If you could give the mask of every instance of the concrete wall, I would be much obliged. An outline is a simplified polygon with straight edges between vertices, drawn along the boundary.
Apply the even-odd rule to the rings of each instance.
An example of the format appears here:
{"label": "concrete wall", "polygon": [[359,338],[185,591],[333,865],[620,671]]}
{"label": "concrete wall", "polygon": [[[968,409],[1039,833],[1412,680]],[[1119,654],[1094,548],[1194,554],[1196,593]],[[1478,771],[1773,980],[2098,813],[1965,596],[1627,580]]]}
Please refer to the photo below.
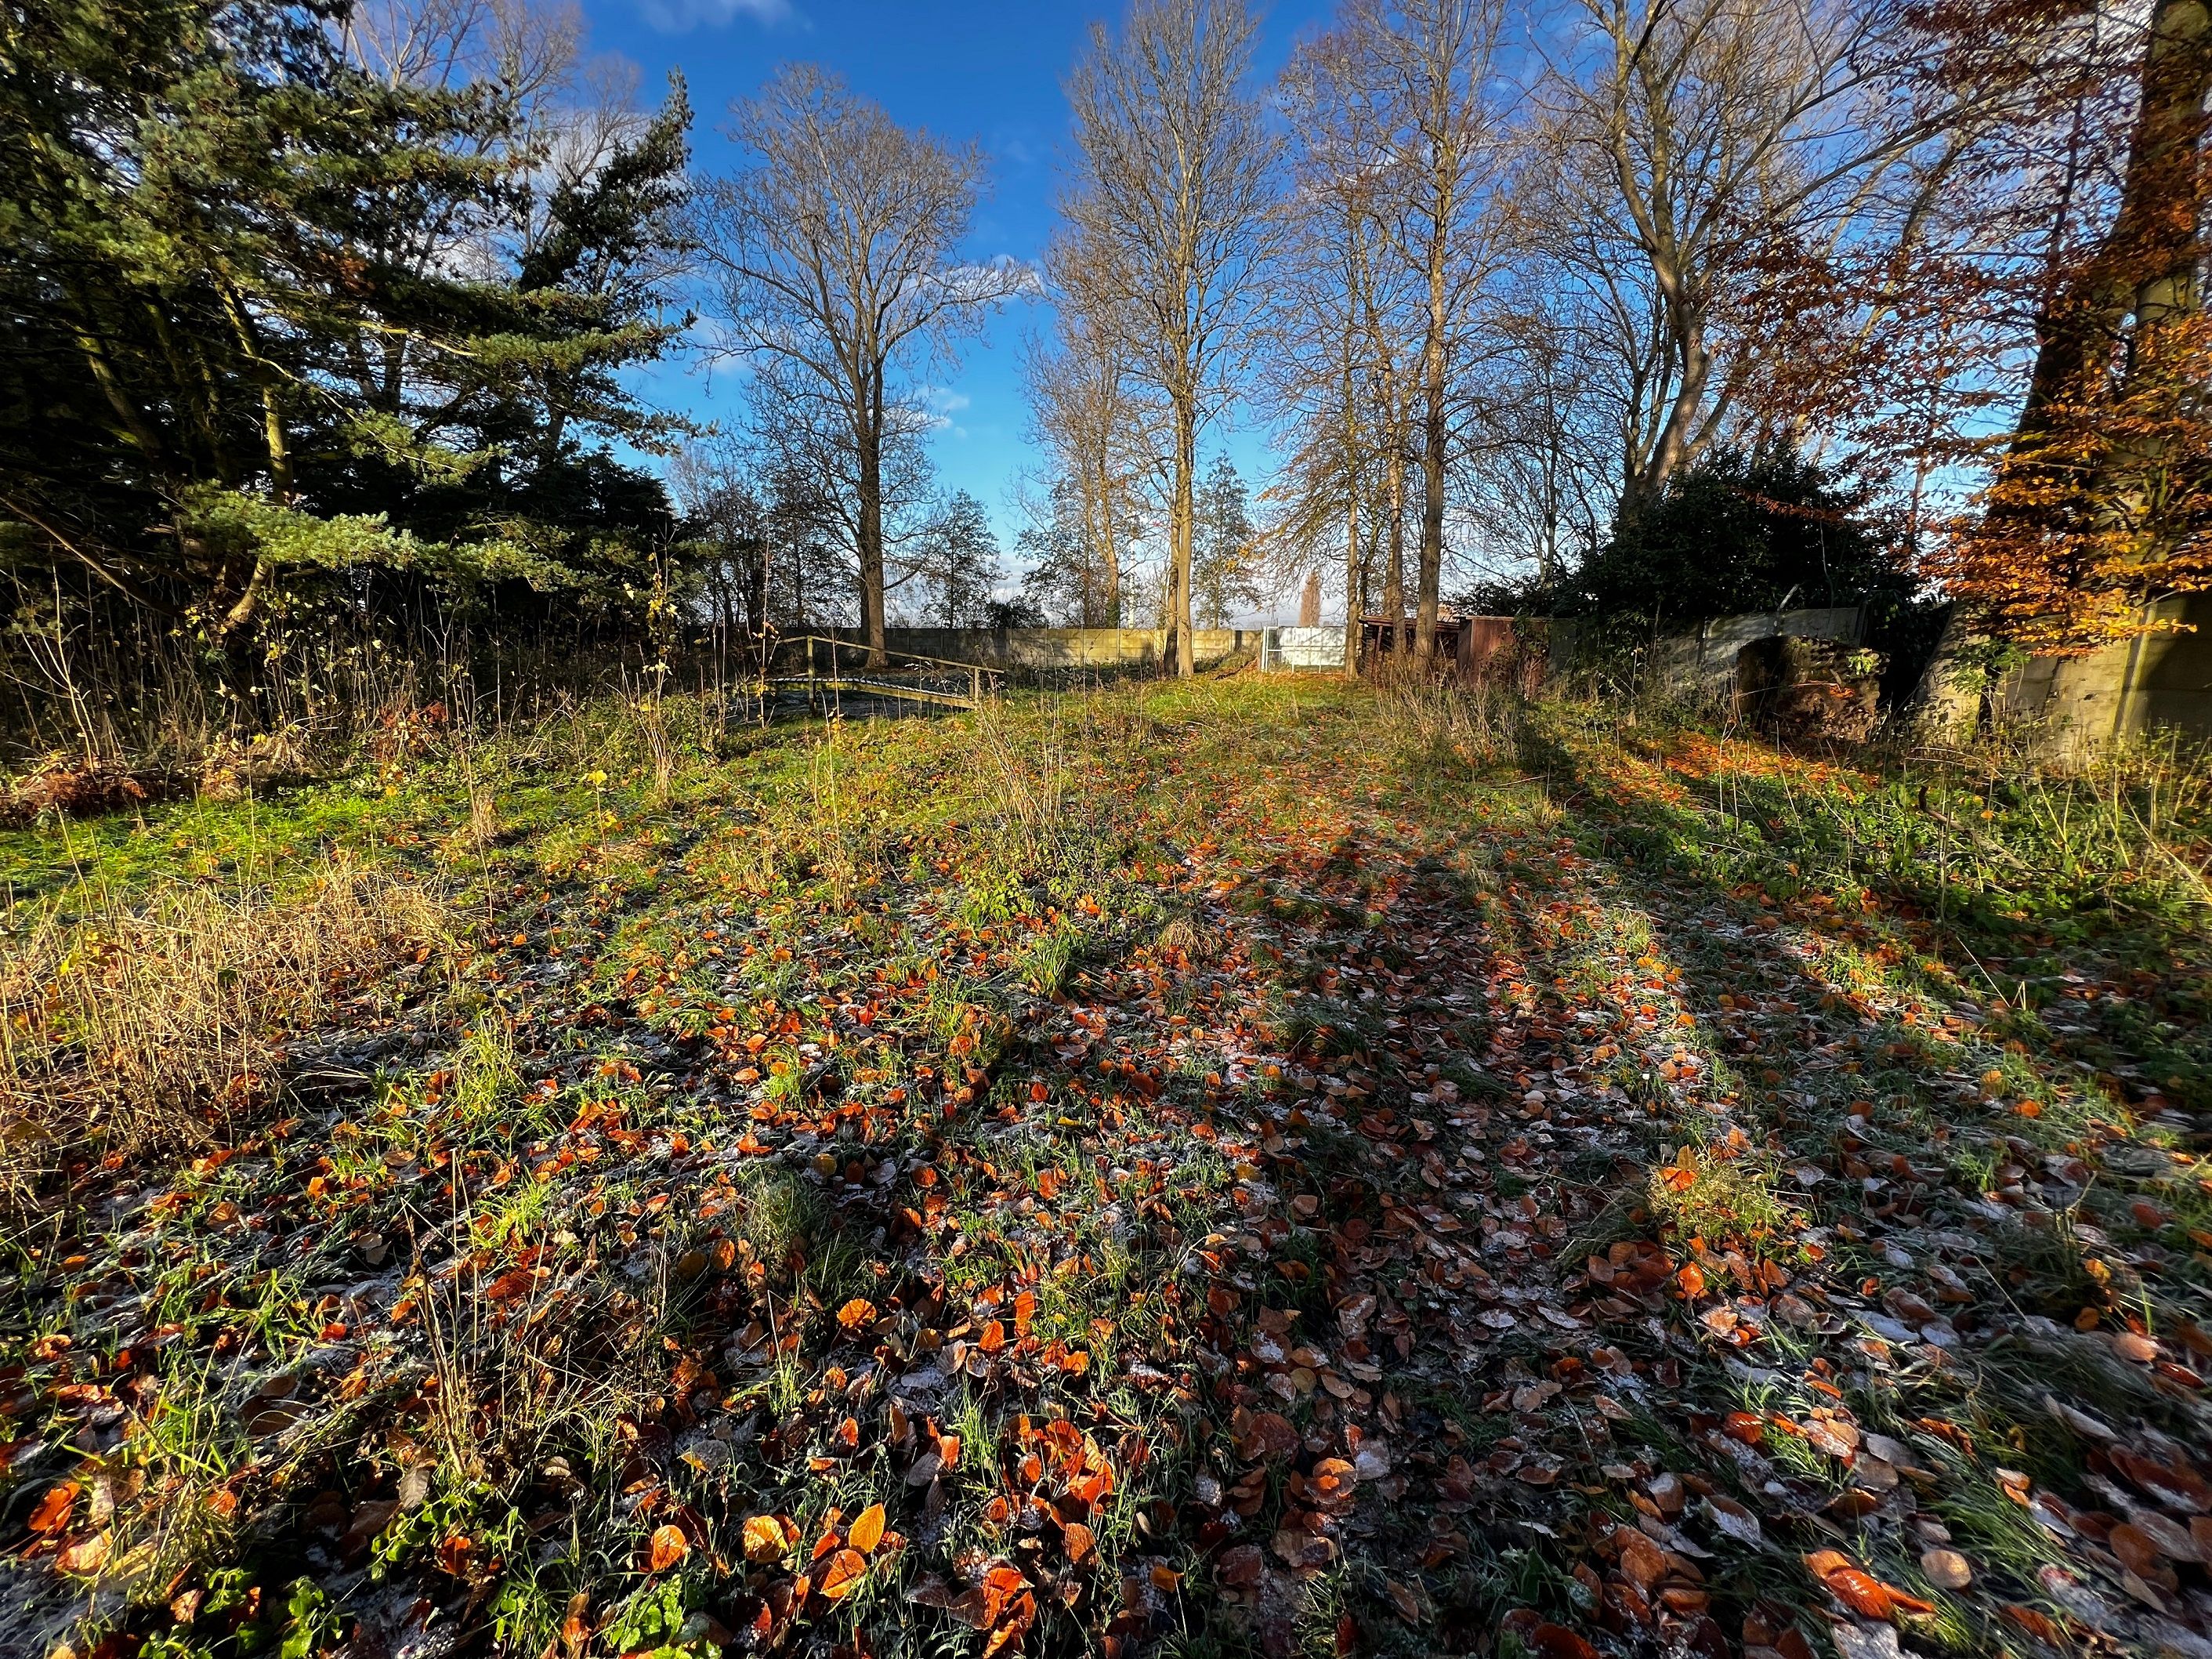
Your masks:
{"label": "concrete wall", "polygon": [[[1650,646],[1644,659],[1644,672],[1654,687],[1677,696],[1692,700],[1731,695],[1735,690],[1738,654],[1745,646],[1759,639],[1778,637],[1824,640],[1854,647],[1863,638],[1863,609],[1854,606],[1747,614],[1705,620],[1693,629],[1661,636]],[[1581,646],[1588,630],[1573,619],[1562,619],[1549,625],[1550,659],[1554,673],[1583,666]]]}
{"label": "concrete wall", "polygon": [[[2143,618],[2162,630],[2108,647],[2081,658],[2033,658],[2003,678],[1989,696],[1991,714],[2003,722],[2041,726],[2049,746],[2057,750],[2092,748],[2166,728],[2195,737],[2212,737],[2212,593],[2172,598],[2148,609]],[[1963,641],[1956,629],[1948,632],[1923,683],[1920,724],[1934,737],[1958,737],[1974,730],[1983,695],[1978,681],[1960,674],[1957,653]]]}
{"label": "concrete wall", "polygon": [[[1171,636],[1162,629],[1060,628],[992,629],[893,627],[886,629],[886,646],[894,658],[904,654],[1018,672],[1134,672],[1159,666]],[[1194,655],[1200,668],[1257,655],[1262,637],[1261,630],[1198,629],[1193,633]],[[864,642],[859,629],[842,628],[814,631],[860,648]],[[826,668],[828,651],[817,646],[817,663]],[[797,646],[784,648],[796,654]]]}
{"label": "concrete wall", "polygon": [[1695,630],[1662,638],[1647,660],[1647,670],[1660,684],[1676,694],[1691,697],[1729,695],[1735,690],[1738,658],[1742,647],[1759,639],[1777,637],[1823,640],[1855,647],[1863,635],[1863,611],[1855,606],[1741,615],[1705,620]]}

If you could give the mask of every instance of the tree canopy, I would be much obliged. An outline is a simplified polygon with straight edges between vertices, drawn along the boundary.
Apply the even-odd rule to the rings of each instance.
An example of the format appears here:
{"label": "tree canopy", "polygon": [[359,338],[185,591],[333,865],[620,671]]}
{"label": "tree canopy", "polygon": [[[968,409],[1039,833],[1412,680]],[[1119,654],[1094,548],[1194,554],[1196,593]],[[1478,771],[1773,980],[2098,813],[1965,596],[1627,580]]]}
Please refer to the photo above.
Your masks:
{"label": "tree canopy", "polygon": [[657,447],[680,426],[625,390],[622,370],[663,353],[681,329],[664,291],[687,156],[688,103],[678,82],[656,114],[600,123],[595,132],[499,78],[375,72],[359,55],[338,7],[276,0],[56,0],[6,13],[0,76],[0,538],[19,572],[50,563],[179,621],[216,648],[241,650],[272,611],[336,572],[620,595],[623,574],[671,522],[659,481],[616,450]]}

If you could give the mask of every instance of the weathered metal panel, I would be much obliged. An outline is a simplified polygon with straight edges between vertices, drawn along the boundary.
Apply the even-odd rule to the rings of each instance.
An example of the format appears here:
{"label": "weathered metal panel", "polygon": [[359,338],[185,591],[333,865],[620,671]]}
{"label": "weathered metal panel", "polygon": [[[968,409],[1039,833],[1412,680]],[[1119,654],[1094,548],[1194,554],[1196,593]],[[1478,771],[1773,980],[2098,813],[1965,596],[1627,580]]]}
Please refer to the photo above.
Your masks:
{"label": "weathered metal panel", "polygon": [[1342,627],[1284,627],[1267,630],[1261,666],[1270,671],[1306,671],[1342,669],[1344,661],[1345,630]]}

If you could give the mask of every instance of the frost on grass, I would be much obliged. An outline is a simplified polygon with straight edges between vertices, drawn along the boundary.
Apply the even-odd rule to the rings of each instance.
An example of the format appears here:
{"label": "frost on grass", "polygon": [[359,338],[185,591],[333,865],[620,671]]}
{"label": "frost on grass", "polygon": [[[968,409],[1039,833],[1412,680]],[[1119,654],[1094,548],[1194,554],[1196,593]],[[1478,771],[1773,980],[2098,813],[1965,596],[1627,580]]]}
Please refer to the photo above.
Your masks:
{"label": "frost on grass", "polygon": [[[2170,863],[2136,843],[2132,875],[2089,870],[2051,784],[2012,800],[1962,764],[1843,765],[1556,708],[1239,682],[995,707],[981,719],[724,737],[681,711],[651,739],[590,710],[390,775],[347,865],[244,897],[161,875],[20,951],[10,1074],[60,1148],[18,1195],[0,1377],[9,1610],[79,1655],[827,1652],[1697,1653],[2203,1651],[2212,1601],[2203,1307],[2212,1249],[2203,915]],[[2202,865],[2203,824],[2166,817],[2164,853]],[[193,1135],[125,1131],[188,1102]]]}

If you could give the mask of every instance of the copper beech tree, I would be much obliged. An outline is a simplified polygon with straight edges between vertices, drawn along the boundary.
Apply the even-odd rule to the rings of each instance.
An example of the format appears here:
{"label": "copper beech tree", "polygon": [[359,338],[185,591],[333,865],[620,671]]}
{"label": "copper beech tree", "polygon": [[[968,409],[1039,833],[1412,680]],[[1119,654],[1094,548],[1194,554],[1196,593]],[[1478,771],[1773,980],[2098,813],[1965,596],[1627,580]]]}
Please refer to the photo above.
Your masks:
{"label": "copper beech tree", "polygon": [[[2203,313],[2201,272],[2209,183],[2206,102],[2212,91],[2212,15],[2203,0],[2160,0],[2131,20],[2045,3],[1938,10],[1931,21],[1952,40],[1955,74],[2003,82],[2012,118],[1980,165],[2011,188],[1991,191],[1995,207],[2048,226],[2043,257],[2029,269],[2034,351],[2019,416],[1980,493],[1932,563],[1948,587],[1996,637],[2048,655],[2079,654],[2157,626],[2146,607],[2161,598],[2212,588],[2212,326]],[[2066,159],[2063,167],[2021,165],[2022,153],[2038,145]]]}

